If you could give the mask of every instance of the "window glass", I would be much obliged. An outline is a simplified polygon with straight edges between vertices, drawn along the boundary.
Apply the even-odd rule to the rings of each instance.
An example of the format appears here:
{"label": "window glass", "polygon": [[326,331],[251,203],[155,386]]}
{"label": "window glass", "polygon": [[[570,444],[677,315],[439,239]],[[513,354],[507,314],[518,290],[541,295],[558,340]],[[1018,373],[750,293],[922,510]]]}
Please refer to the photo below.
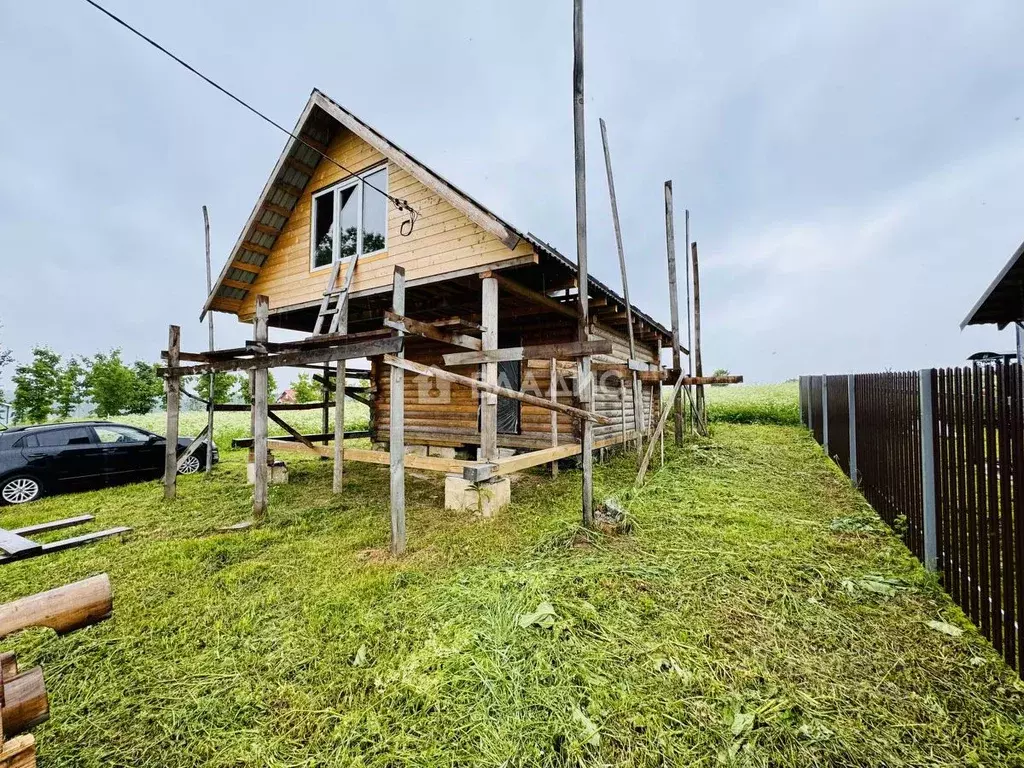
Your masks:
{"label": "window glass", "polygon": [[339,238],[339,259],[343,260],[355,255],[358,238],[358,224],[357,187],[353,186],[339,190],[340,199],[339,204],[340,233]]}
{"label": "window glass", "polygon": [[149,438],[148,434],[132,428],[123,426],[97,426],[95,430],[100,442],[105,444],[114,443],[143,443],[147,442]]}
{"label": "window glass", "polygon": [[38,447],[38,441],[35,435],[30,434],[24,436],[14,443],[13,448],[31,448]]}
{"label": "window glass", "polygon": [[386,165],[353,182],[346,182],[315,197],[313,201],[313,244],[312,265],[313,269],[331,264],[334,259],[345,260],[351,258],[359,250],[360,255],[377,253],[386,249],[388,202],[386,195],[388,179]]}
{"label": "window glass", "polygon": [[365,177],[367,184],[363,189],[363,243],[362,254],[368,254],[384,250],[386,246],[387,208],[387,198],[376,190],[387,191],[387,169],[384,167]]}
{"label": "window glass", "polygon": [[88,429],[81,427],[53,430],[36,433],[39,446],[50,447],[60,447],[69,445],[88,444],[92,442]]}
{"label": "window glass", "polygon": [[330,192],[314,198],[314,267],[329,265],[333,259],[334,193]]}

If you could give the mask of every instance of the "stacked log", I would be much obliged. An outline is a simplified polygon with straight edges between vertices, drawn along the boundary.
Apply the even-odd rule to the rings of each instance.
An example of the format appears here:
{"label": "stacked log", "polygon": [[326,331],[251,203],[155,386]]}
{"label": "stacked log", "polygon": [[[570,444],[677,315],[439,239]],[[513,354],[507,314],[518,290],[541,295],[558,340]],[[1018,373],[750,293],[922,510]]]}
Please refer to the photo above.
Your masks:
{"label": "stacked log", "polygon": [[[0,639],[30,627],[49,627],[61,635],[108,618],[112,612],[112,597],[109,579],[105,573],[95,577],[23,598],[0,606]],[[47,720],[49,714],[49,703],[41,666],[20,672],[14,653],[0,651],[0,768],[34,768],[36,764],[36,742],[32,735],[24,732]]]}

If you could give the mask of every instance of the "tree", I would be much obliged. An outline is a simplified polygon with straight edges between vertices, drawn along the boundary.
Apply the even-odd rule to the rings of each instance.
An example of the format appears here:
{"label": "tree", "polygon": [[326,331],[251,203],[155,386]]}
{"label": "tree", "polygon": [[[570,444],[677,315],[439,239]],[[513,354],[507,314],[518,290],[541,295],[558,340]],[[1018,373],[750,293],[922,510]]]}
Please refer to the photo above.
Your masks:
{"label": "tree", "polygon": [[[252,399],[249,387],[249,379],[248,374],[239,374],[235,377],[236,385],[235,394],[243,403],[251,405]],[[268,401],[272,402],[276,399],[275,395],[277,387],[272,371],[268,370],[267,374],[268,388]]]}
{"label": "tree", "polygon": [[310,374],[304,373],[300,373],[291,387],[295,391],[296,402],[301,403],[305,403],[316,402],[322,400],[323,394],[321,386],[312,381]]}
{"label": "tree", "polygon": [[59,355],[46,347],[37,347],[33,349],[33,359],[31,364],[17,367],[13,378],[15,384],[14,407],[17,422],[43,422],[49,417],[54,402],[59,392],[60,385],[61,363]]}
{"label": "tree", "polygon": [[136,376],[134,371],[122,362],[120,349],[114,349],[109,354],[97,353],[92,359],[90,369],[86,377],[86,384],[89,395],[93,401],[96,415],[101,418],[118,415],[126,412],[132,401],[136,383]]}
{"label": "tree", "polygon": [[55,414],[65,420],[72,414],[76,407],[82,403],[86,393],[85,381],[86,371],[78,359],[71,356],[59,372],[58,385],[56,396]]}
{"label": "tree", "polygon": [[[232,391],[237,385],[237,380],[234,375],[224,372],[218,372],[214,374],[213,393],[213,401],[220,404],[230,402]],[[204,399],[210,400],[210,375],[199,375],[195,389],[197,394]]]}
{"label": "tree", "polygon": [[164,397],[164,387],[162,378],[155,373],[158,366],[141,361],[135,361],[132,366],[132,371],[134,378],[126,411],[133,414],[147,414],[154,410],[157,401]]}
{"label": "tree", "polygon": [[[8,348],[0,344],[0,374],[2,374],[4,367],[12,362],[13,362],[13,352]],[[2,328],[2,324],[0,324],[0,328]]]}
{"label": "tree", "polygon": [[[727,369],[719,368],[714,371],[713,375],[717,377],[723,376],[722,377],[730,375],[730,373]],[[710,386],[727,386],[724,384],[713,384]]]}

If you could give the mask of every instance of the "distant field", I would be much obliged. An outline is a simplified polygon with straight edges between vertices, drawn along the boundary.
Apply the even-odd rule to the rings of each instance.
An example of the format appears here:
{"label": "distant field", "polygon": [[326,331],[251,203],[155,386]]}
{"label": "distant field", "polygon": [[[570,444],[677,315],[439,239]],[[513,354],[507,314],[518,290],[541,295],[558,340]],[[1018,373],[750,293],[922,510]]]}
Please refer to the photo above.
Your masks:
{"label": "distant field", "polygon": [[[215,441],[222,451],[229,449],[232,439],[250,436],[250,415],[246,412],[215,413]],[[287,411],[279,414],[284,420],[304,434],[318,434],[322,428],[322,412],[318,410],[304,411]],[[147,415],[129,415],[113,417],[109,420],[141,427],[163,435],[166,430],[166,412],[155,412]],[[346,428],[352,430],[361,430],[368,428],[369,412],[368,407],[350,400],[346,400]],[[185,411],[180,414],[179,435],[194,436],[206,425],[207,417],[206,411]],[[270,421],[269,434],[276,437],[287,433],[277,425]],[[329,423],[333,425],[334,409],[330,408]]]}
{"label": "distant field", "polygon": [[763,424],[796,425],[800,423],[798,382],[793,381],[776,384],[745,384],[705,388],[708,414],[711,421],[745,424]]}

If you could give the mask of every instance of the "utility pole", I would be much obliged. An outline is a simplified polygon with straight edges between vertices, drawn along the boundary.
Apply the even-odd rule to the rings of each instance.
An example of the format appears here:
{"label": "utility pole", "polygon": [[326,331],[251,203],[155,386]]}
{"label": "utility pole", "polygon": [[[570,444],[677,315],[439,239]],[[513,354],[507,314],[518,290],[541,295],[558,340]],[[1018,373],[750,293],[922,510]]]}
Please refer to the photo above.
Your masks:
{"label": "utility pole", "polygon": [[[208,479],[211,473],[214,441],[214,395],[215,373],[211,372],[208,377],[209,401],[207,405],[207,443],[205,472]],[[203,205],[202,209],[204,220],[205,249],[206,281],[208,298],[212,290],[211,246],[210,237],[210,226],[207,206]],[[208,323],[208,342],[209,352],[213,352],[215,347],[214,330],[214,314],[211,310],[207,313]]]}

